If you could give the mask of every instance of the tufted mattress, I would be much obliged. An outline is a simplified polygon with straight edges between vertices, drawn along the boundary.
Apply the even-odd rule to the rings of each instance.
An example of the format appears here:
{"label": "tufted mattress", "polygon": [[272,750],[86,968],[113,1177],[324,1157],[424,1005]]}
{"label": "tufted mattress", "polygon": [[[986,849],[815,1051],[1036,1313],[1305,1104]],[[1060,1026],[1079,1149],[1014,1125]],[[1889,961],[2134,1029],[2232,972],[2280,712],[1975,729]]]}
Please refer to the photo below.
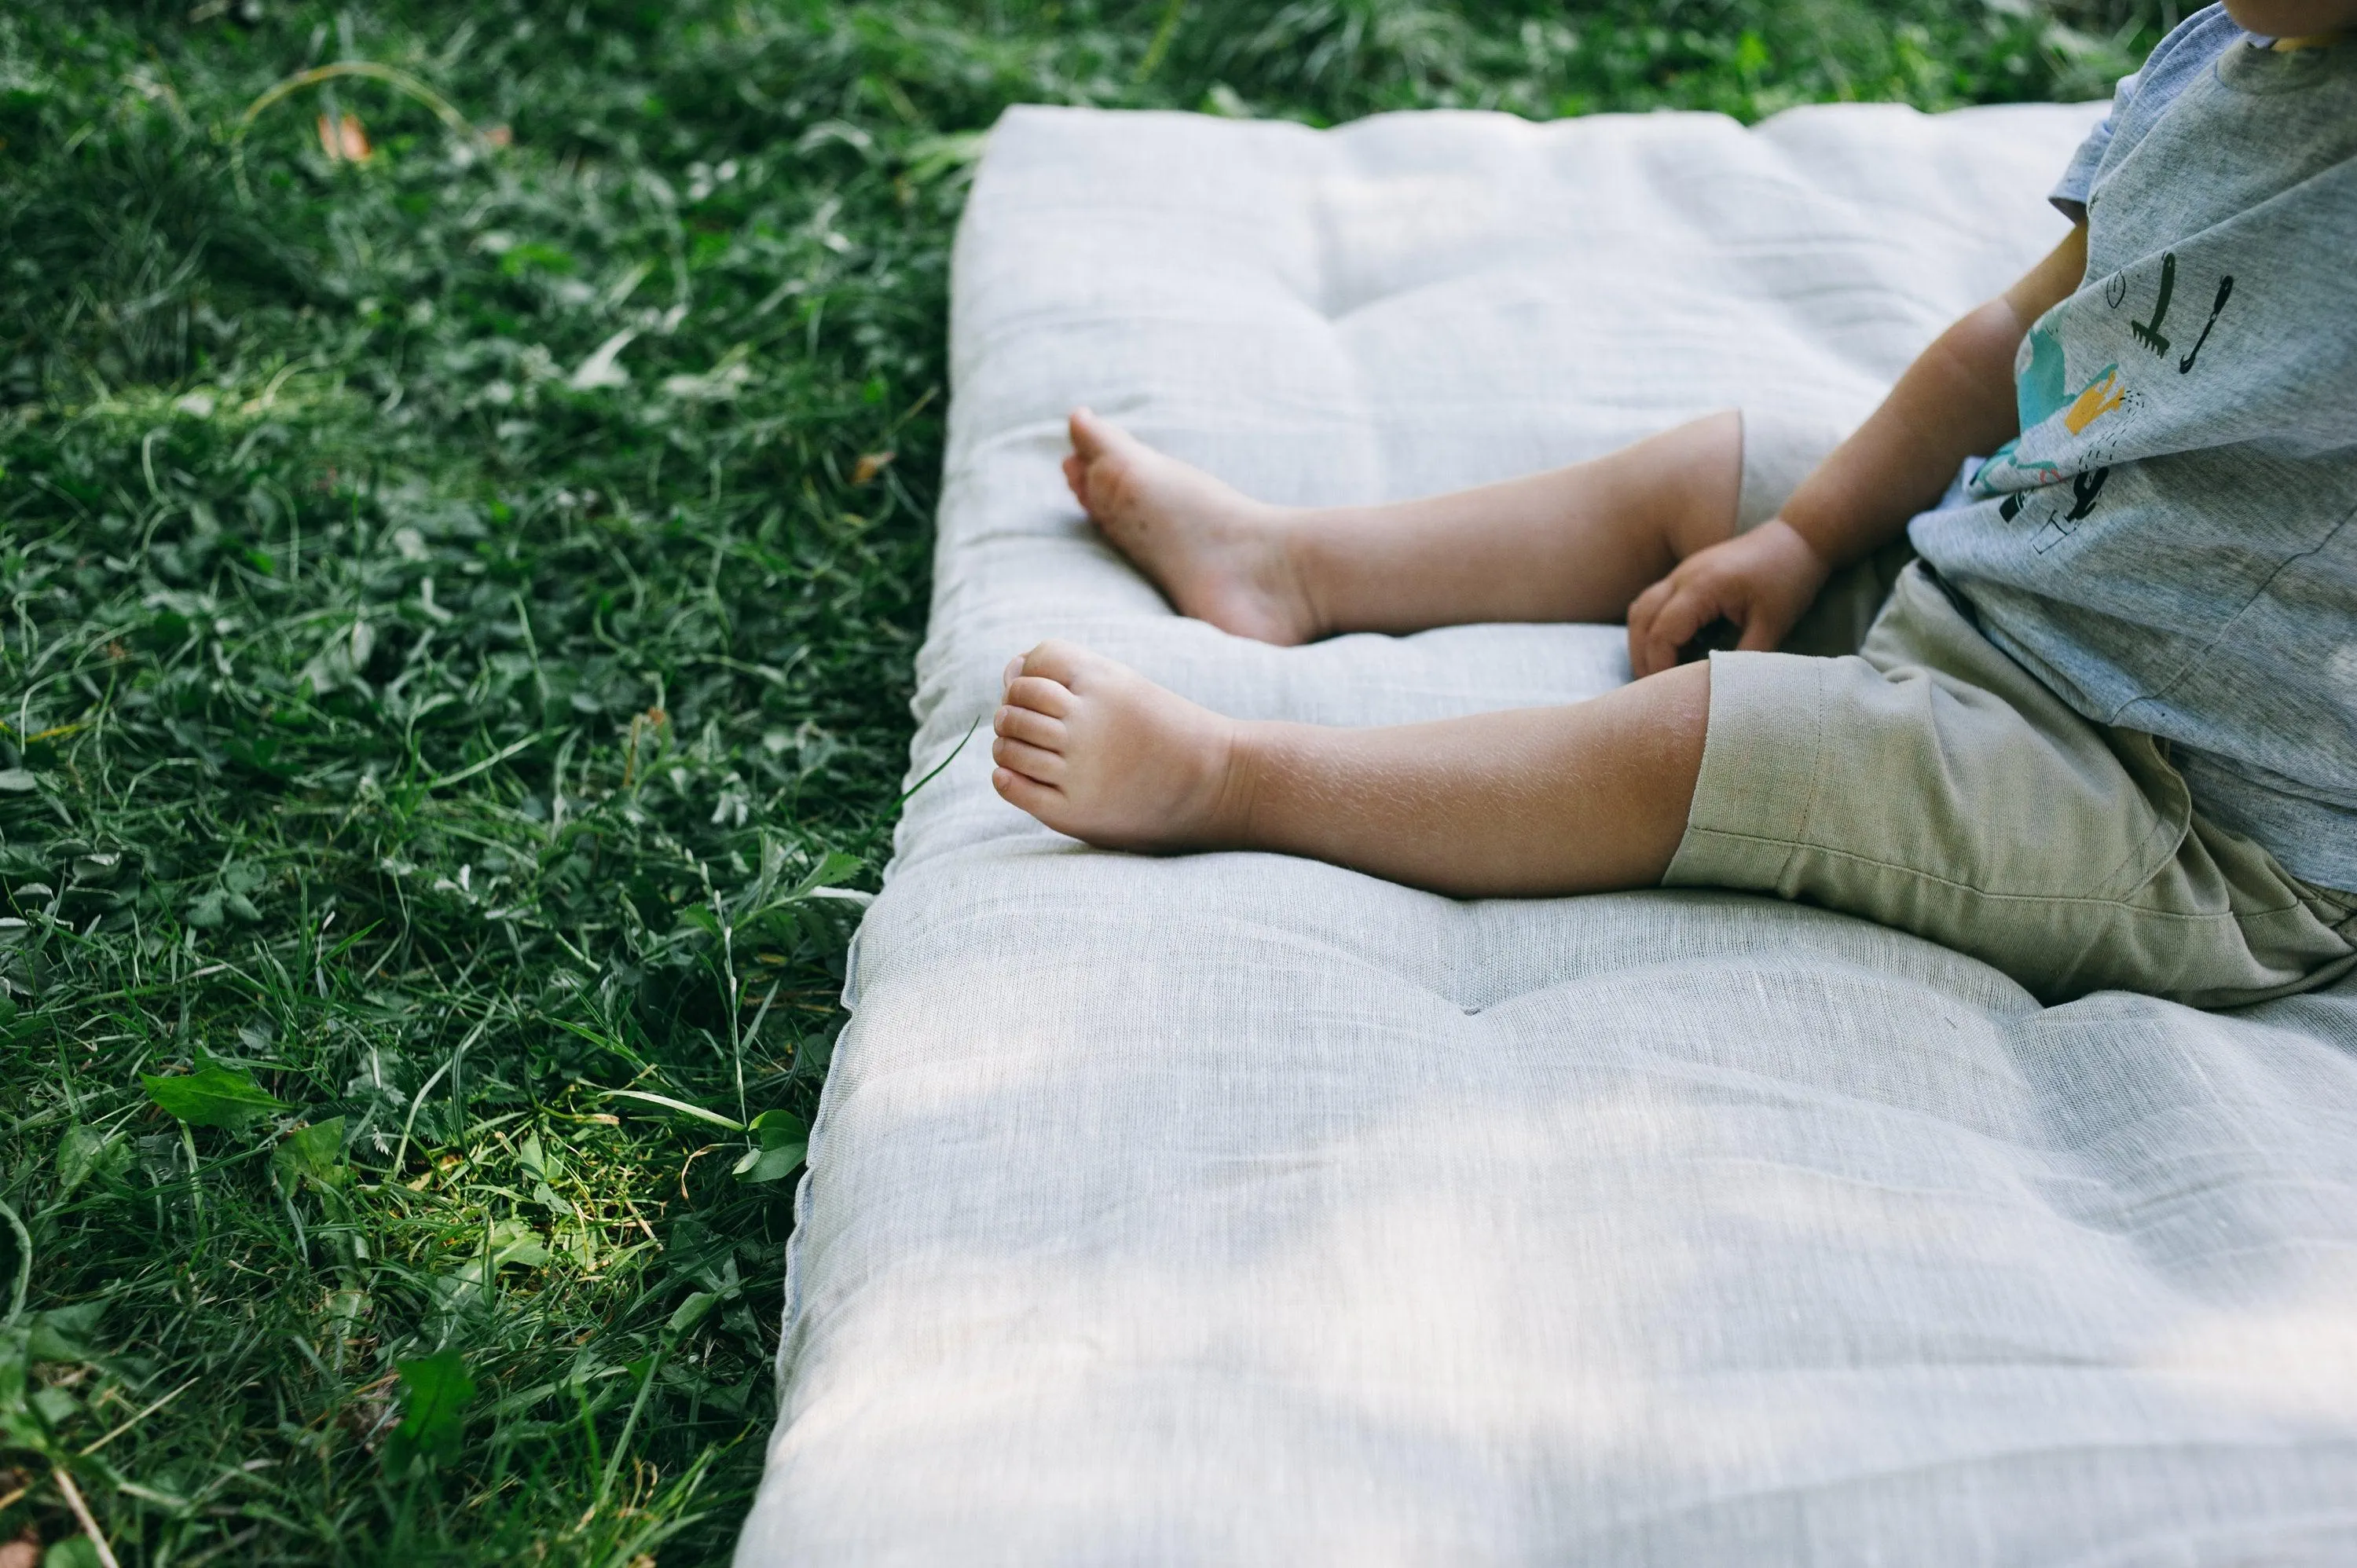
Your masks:
{"label": "tufted mattress", "polygon": [[[1708,892],[1465,904],[1277,856],[1140,858],[1085,850],[996,800],[980,736],[909,804],[886,887],[863,925],[793,1239],[776,1428],[739,1564],[2162,1564],[2357,1563],[2357,983],[2224,1016],[2116,993],[2046,1010],[1998,972],[1921,940],[1813,908]],[[1091,534],[1060,484],[1060,413],[1083,400],[1252,491],[1278,500],[1399,497],[1566,462],[1729,403],[1793,463],[1834,439],[1944,322],[2000,286],[2060,236],[2040,195],[2097,111],[2045,105],[1925,117],[1895,106],[1793,110],[1752,131],[1708,115],[1600,117],[1540,126],[1480,113],[1383,116],[1330,132],[1182,116],[1017,110],[994,132],[955,252],[952,429],[911,779],[936,766],[993,704],[1006,659],[1046,634],[1077,638],[1224,712],[1361,725],[1582,698],[1628,678],[1618,628],[1483,626],[1277,650],[1181,618]]]}

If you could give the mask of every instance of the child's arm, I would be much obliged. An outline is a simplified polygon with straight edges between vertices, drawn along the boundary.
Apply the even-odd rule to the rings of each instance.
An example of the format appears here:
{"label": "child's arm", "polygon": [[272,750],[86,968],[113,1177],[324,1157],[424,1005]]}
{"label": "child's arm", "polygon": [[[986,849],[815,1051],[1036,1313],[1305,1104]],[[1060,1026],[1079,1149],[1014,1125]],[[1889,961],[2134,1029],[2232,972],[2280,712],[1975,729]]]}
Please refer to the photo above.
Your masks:
{"label": "child's arm", "polygon": [[2007,290],[1951,326],[1910,365],[1875,413],[1804,480],[1774,520],[1721,544],[1695,553],[1633,601],[1628,618],[1631,666],[1640,678],[1674,666],[1681,649],[1717,619],[1740,627],[1742,650],[1773,650],[1792,628],[1833,572],[1889,542],[1946,487],[1966,457],[1993,451],[2018,433],[2013,368],[2017,348],[2033,322],[2081,286],[2086,263],[2086,230],[2081,223],[2053,252]]}

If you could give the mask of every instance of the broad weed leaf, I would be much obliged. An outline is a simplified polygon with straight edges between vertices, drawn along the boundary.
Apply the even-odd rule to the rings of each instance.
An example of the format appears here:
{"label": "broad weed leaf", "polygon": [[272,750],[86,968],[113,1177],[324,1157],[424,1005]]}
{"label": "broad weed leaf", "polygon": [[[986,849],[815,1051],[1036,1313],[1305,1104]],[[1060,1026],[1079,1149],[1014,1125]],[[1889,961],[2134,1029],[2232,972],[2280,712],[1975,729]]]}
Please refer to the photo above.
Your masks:
{"label": "broad weed leaf", "polygon": [[45,1450],[49,1440],[47,1427],[34,1412],[29,1397],[29,1334],[21,1326],[0,1335],[0,1448]]}
{"label": "broad weed leaf", "polygon": [[118,1176],[130,1164],[134,1155],[130,1144],[119,1135],[78,1123],[67,1129],[57,1152],[56,1162],[61,1197],[69,1197],[93,1175]]}
{"label": "broad weed leaf", "polygon": [[263,1117],[288,1109],[286,1104],[259,1087],[246,1069],[213,1062],[201,1066],[196,1072],[169,1078],[143,1074],[140,1079],[151,1100],[173,1115],[192,1125],[237,1129]]}
{"label": "broad weed leaf", "polygon": [[774,1110],[759,1114],[749,1127],[758,1143],[734,1165],[732,1173],[740,1181],[751,1186],[781,1180],[804,1163],[809,1128],[802,1119],[789,1112]]}
{"label": "broad weed leaf", "polygon": [[791,1175],[803,1162],[806,1151],[803,1144],[796,1142],[780,1147],[748,1151],[732,1170],[737,1179],[748,1185],[758,1185],[779,1181]]}
{"label": "broad weed leaf", "polygon": [[756,1115],[749,1128],[763,1149],[783,1147],[790,1144],[799,1144],[807,1140],[808,1125],[800,1116],[782,1110],[770,1110]]}
{"label": "broad weed leaf", "polygon": [[91,1340],[104,1312],[104,1303],[91,1302],[30,1314],[27,1317],[27,1351],[32,1361],[84,1362],[97,1359],[99,1352]]}
{"label": "broad weed leaf", "polygon": [[464,1429],[466,1408],[475,1396],[477,1385],[461,1352],[452,1348],[431,1356],[401,1361],[395,1369],[405,1397],[404,1416],[389,1438],[383,1451],[386,1471],[396,1477],[408,1475],[420,1466],[445,1464],[457,1455]]}
{"label": "broad weed leaf", "polygon": [[709,1292],[695,1292],[685,1298],[671,1316],[666,1326],[667,1332],[675,1337],[689,1332],[705,1317],[720,1299],[719,1294]]}
{"label": "broad weed leaf", "polygon": [[521,1219],[504,1219],[494,1222],[490,1229],[491,1257],[494,1269],[512,1263],[530,1268],[544,1267],[550,1262],[550,1255],[540,1234]]}
{"label": "broad weed leaf", "polygon": [[432,1277],[426,1284],[440,1314],[447,1317],[460,1312],[491,1288],[502,1268],[511,1265],[538,1270],[552,1262],[545,1241],[531,1226],[512,1217],[493,1221],[486,1239],[456,1268]]}
{"label": "broad weed leaf", "polygon": [[80,1405],[70,1392],[59,1387],[36,1388],[30,1371],[36,1362],[94,1360],[96,1353],[81,1337],[94,1328],[103,1309],[102,1304],[91,1303],[32,1314],[0,1336],[0,1449],[13,1448],[45,1453],[51,1451],[56,1428],[79,1412]]}
{"label": "broad weed leaf", "polygon": [[349,1171],[341,1160],[345,1119],[336,1116],[294,1132],[278,1145],[272,1157],[272,1167],[281,1190],[291,1197],[299,1182],[307,1180],[321,1190],[340,1186]]}

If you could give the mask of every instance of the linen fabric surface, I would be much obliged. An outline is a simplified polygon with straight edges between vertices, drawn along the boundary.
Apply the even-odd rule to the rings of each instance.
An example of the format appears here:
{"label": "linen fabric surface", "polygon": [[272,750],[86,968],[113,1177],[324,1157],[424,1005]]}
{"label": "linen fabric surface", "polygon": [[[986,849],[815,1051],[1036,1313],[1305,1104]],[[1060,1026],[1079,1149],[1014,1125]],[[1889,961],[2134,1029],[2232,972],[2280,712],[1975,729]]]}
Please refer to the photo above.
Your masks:
{"label": "linen fabric surface", "polygon": [[2088,262],[2083,285],[2035,323],[2019,349],[2020,435],[1974,474],[1968,504],[1927,512],[1910,527],[1913,545],[1975,605],[1984,632],[2092,721],[2165,736],[2205,819],[2256,839],[2298,878],[2357,890],[2357,38],[2283,52],[2256,46],[2213,8],[2190,18],[2158,48],[2105,141],[2088,191]]}
{"label": "linen fabric surface", "polygon": [[1084,401],[1252,492],[1282,501],[1400,498],[1583,458],[1713,407],[1830,445],[1945,323],[2021,273],[2063,229],[2043,193],[2098,113],[2096,104],[1921,114],[1888,105],[1794,110],[1750,131],[1709,115],[1600,117],[1544,125],[1460,113],[1379,117],[1331,132],[1173,115],[1016,110],[992,134],[954,256],[951,435],[910,778],[955,757],[909,804],[886,885],[861,929],[791,1250],[779,1418],[740,1564],[2159,1564],[2357,1562],[2357,989],[2349,983],[2226,1015],[2113,992],[2050,1010],[1994,969],[1897,930],[1757,895],[1673,890],[1561,900],[1456,902],[1307,861],[1243,854],[1152,859],[1085,850],[996,799],[980,737],[1008,657],[1047,635],[1072,637],[1224,712],[1335,723],[1400,722],[1593,695],[1628,678],[1621,628],[1490,625],[1276,650],[1179,618],[1086,527],[1060,484],[1064,410]]}
{"label": "linen fabric surface", "polygon": [[2248,837],[2218,829],[2195,814],[2188,786],[2149,735],[2094,725],[1986,639],[1919,561],[1902,574],[1856,654],[1831,659],[1781,652],[1713,652],[1706,740],[1685,832],[1663,878],[1665,885],[1767,891],[1880,921],[1987,961],[2050,1003],[2107,988],[2154,993],[2201,1007],[2248,1004],[2336,979],[2357,965],[2357,897],[2304,886]]}

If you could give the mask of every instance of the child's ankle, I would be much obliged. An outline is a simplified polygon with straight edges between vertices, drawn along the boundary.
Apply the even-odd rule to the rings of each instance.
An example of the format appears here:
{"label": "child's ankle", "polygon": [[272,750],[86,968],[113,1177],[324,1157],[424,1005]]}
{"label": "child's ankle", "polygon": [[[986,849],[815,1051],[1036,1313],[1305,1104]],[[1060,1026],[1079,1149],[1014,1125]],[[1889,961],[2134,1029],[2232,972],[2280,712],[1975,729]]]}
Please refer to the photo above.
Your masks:
{"label": "child's ankle", "polygon": [[1276,540],[1278,554],[1304,622],[1299,641],[1315,642],[1333,634],[1337,628],[1324,588],[1330,579],[1328,564],[1329,552],[1338,546],[1348,550],[1354,543],[1346,532],[1336,538],[1337,531],[1319,526],[1331,513],[1319,509],[1272,506],[1263,523]]}
{"label": "child's ankle", "polygon": [[1270,721],[1234,721],[1230,733],[1227,756],[1217,803],[1212,811],[1214,834],[1221,847],[1251,850],[1280,848],[1277,822],[1271,821],[1276,790],[1272,789],[1297,764],[1297,732],[1306,726]]}

